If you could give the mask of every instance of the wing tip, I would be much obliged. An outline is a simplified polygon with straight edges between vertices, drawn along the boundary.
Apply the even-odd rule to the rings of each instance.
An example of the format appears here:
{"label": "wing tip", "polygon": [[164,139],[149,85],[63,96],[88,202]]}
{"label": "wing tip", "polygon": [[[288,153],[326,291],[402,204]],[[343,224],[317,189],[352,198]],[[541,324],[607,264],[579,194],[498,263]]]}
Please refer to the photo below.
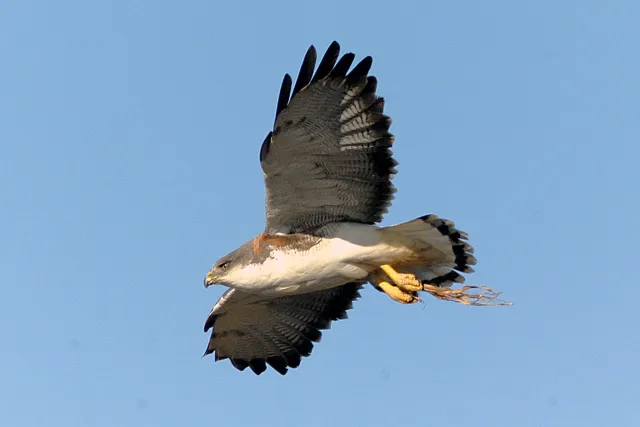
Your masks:
{"label": "wing tip", "polygon": [[[258,376],[267,370],[267,365],[271,367],[281,375],[285,375],[289,369],[294,369],[300,366],[302,359],[310,356],[314,348],[314,342],[320,342],[322,335],[320,329],[324,326],[328,329],[333,321],[347,318],[346,312],[353,307],[353,302],[361,297],[362,283],[348,283],[333,290],[333,294],[324,301],[326,305],[318,311],[318,319],[307,324],[313,333],[309,336],[308,332],[302,332],[286,349],[282,349],[282,354],[277,356],[255,357],[248,359],[241,357],[233,357],[227,354],[220,355],[218,347],[214,343],[213,333],[203,357],[214,353],[215,362],[229,358],[233,367],[240,371],[244,371],[248,368]],[[210,315],[214,320],[216,316]],[[214,321],[208,322],[212,325]]]}
{"label": "wing tip", "polygon": [[340,49],[340,45],[337,41],[333,41],[326,50],[324,55],[312,79],[312,82],[318,81],[323,79],[327,77],[333,68],[339,56]]}
{"label": "wing tip", "polygon": [[290,87],[294,84],[289,74],[285,74],[281,87],[276,113],[276,122],[279,115],[288,105],[295,96],[311,83],[328,78],[346,79],[347,84],[353,84],[368,74],[373,62],[373,58],[369,56],[364,57],[349,73],[349,70],[355,59],[355,54],[351,52],[346,53],[339,58],[341,46],[335,39],[329,44],[321,61],[314,73],[314,69],[317,61],[317,51],[314,45],[310,45],[303,60],[292,92]]}
{"label": "wing tip", "polygon": [[293,91],[291,95],[292,98],[299,92],[304,88],[311,82],[317,58],[317,52],[314,46],[312,44],[308,49],[306,53],[299,71]]}
{"label": "wing tip", "polygon": [[206,320],[204,326],[204,331],[205,333],[209,331],[209,329],[211,329],[215,323],[217,318],[217,315],[213,314],[209,314],[209,315]]}
{"label": "wing tip", "polygon": [[259,157],[260,162],[263,162],[267,156],[270,150],[271,140],[273,133],[271,130],[267,135],[261,146],[260,150]]}
{"label": "wing tip", "polygon": [[287,72],[283,78],[280,89],[278,99],[275,118],[274,125],[280,113],[285,109],[289,102],[291,97],[292,78]]}
{"label": "wing tip", "polygon": [[350,85],[357,84],[362,78],[367,77],[373,63],[373,58],[370,56],[366,56],[352,69],[346,77],[347,84]]}
{"label": "wing tip", "polygon": [[272,367],[275,371],[282,375],[286,375],[288,371],[288,367],[286,359],[284,357],[272,356],[266,359],[267,364]]}

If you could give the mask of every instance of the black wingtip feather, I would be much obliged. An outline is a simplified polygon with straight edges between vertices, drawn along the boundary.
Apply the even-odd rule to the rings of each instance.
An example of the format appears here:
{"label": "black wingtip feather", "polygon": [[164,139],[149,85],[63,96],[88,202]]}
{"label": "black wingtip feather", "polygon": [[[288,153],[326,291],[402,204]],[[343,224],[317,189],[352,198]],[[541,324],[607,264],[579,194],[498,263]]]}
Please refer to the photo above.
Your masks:
{"label": "black wingtip feather", "polygon": [[376,77],[374,76],[368,76],[367,79],[367,84],[363,90],[361,95],[371,94],[375,94],[375,93],[377,89],[377,84],[378,82]]}
{"label": "black wingtip feather", "polygon": [[328,48],[319,65],[312,80],[313,81],[317,81],[323,79],[328,76],[331,71],[336,63],[339,56],[340,49],[340,45],[337,41],[333,41]]}
{"label": "black wingtip feather", "polygon": [[311,80],[315,66],[317,57],[317,53],[315,48],[312,44],[306,53],[297,78],[296,83],[291,96],[294,96],[301,90],[311,82]]}
{"label": "black wingtip feather", "polygon": [[362,78],[366,77],[371,68],[373,60],[371,56],[367,56],[358,63],[347,76],[347,85],[355,84]]}
{"label": "black wingtip feather", "polygon": [[287,363],[290,368],[296,368],[300,366],[301,360],[301,356],[295,349],[291,349],[285,353],[284,354]]}
{"label": "black wingtip feather", "polygon": [[336,319],[322,318],[317,321],[314,325],[318,330],[325,330],[330,328],[331,324],[331,322]]}
{"label": "black wingtip feather", "polygon": [[230,359],[233,366],[237,369],[241,371],[244,371],[249,365],[249,364],[246,360],[242,359],[237,359],[231,358],[233,359]]}
{"label": "black wingtip feather", "polygon": [[285,74],[281,86],[279,94],[276,112],[276,122],[278,116],[281,112],[281,111],[285,109],[289,102],[292,84],[292,80],[290,74]]}
{"label": "black wingtip feather", "polygon": [[309,326],[303,330],[303,333],[305,337],[313,342],[319,342],[321,339],[322,334],[321,333],[317,328],[311,327]]}
{"label": "black wingtip feather", "polygon": [[352,53],[347,53],[343,55],[328,76],[335,78],[341,77],[343,78],[345,77],[355,58],[355,55]]}
{"label": "black wingtip feather", "polygon": [[274,356],[266,359],[267,364],[273,368],[275,370],[282,375],[285,375],[288,371],[287,365],[287,361],[282,357],[278,357]]}
{"label": "black wingtip feather", "polygon": [[295,347],[298,352],[301,356],[306,357],[310,355],[313,349],[313,343],[309,340],[303,337],[300,337],[299,341],[295,344]]}
{"label": "black wingtip feather", "polygon": [[204,332],[208,332],[208,331],[214,324],[216,320],[217,316],[212,314],[210,315],[209,315],[205,322],[204,327]]}
{"label": "black wingtip feather", "polygon": [[251,359],[249,362],[249,366],[253,372],[257,375],[259,375],[263,373],[267,368],[266,367],[266,363],[264,359]]}
{"label": "black wingtip feather", "polygon": [[266,137],[261,147],[260,152],[259,158],[261,163],[264,159],[265,159],[269,152],[272,134],[272,132],[269,132]]}

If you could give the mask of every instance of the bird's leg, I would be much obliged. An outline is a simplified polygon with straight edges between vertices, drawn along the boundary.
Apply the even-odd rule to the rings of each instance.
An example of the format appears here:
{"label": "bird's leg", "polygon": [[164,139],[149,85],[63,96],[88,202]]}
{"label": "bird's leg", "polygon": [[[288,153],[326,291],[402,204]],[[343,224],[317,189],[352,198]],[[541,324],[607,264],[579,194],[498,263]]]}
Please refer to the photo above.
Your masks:
{"label": "bird's leg", "polygon": [[500,294],[485,286],[465,286],[455,289],[445,286],[441,286],[425,283],[424,284],[412,274],[399,273],[391,265],[382,265],[379,270],[374,274],[376,281],[376,285],[386,293],[394,300],[403,303],[413,303],[419,301],[417,294],[418,291],[424,291],[441,300],[456,302],[466,305],[479,306],[488,306],[511,305],[511,303],[498,298]]}
{"label": "bird's leg", "polygon": [[423,286],[421,281],[417,279],[415,275],[411,274],[405,274],[397,272],[392,266],[388,265],[383,265],[379,267],[397,286],[397,287],[406,292],[415,292],[423,290]]}
{"label": "bird's leg", "polygon": [[419,301],[419,297],[415,293],[411,292],[407,292],[392,284],[391,284],[383,274],[379,272],[374,273],[375,279],[375,285],[381,289],[384,292],[392,299],[397,302],[404,304],[409,304],[414,303]]}

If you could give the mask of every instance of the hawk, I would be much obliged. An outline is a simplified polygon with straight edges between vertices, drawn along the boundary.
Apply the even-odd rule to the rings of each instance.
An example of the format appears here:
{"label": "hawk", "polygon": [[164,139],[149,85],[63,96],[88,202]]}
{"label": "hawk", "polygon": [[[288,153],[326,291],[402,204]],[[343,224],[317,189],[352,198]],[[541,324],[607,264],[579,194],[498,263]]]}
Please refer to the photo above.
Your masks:
{"label": "hawk", "polygon": [[262,144],[259,156],[266,187],[266,226],[263,232],[216,262],[205,277],[205,288],[216,283],[228,287],[206,319],[204,331],[212,330],[205,355],[215,353],[215,361],[227,359],[240,371],[248,367],[258,376],[270,366],[282,375],[299,366],[302,357],[309,356],[323,329],[328,329],[332,321],[345,318],[361,288],[368,283],[398,302],[408,304],[419,301],[418,292],[425,291],[439,298],[475,305],[482,305],[498,295],[484,286],[485,293],[467,292],[474,287],[450,288],[453,283],[464,283],[463,273],[471,273],[476,260],[466,234],[456,228],[453,222],[429,214],[401,224],[387,227],[377,226],[389,207],[396,191],[391,181],[397,169],[391,150],[394,138],[389,132],[391,119],[383,113],[385,100],[376,94],[377,79],[369,74],[373,59],[368,55],[352,68],[355,57],[351,52],[340,57],[340,45],[333,41],[316,69],[317,52],[312,45],[306,53],[295,84],[287,73],[284,77],[278,99],[274,126]]}

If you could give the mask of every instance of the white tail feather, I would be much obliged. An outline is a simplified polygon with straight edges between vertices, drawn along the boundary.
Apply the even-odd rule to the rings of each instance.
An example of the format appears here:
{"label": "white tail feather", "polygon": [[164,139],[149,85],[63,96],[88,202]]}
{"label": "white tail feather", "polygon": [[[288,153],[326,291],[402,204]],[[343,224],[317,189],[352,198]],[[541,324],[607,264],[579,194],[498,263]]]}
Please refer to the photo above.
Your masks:
{"label": "white tail feather", "polygon": [[424,263],[417,266],[412,266],[411,270],[405,272],[413,274],[422,281],[433,285],[449,287],[454,283],[464,283],[465,278],[458,272],[467,273],[473,272],[472,266],[478,262],[472,254],[474,249],[465,241],[469,235],[457,229],[452,221],[442,219],[434,215],[425,215],[425,216],[400,224],[389,227],[390,230],[412,239],[421,247],[421,253]]}

